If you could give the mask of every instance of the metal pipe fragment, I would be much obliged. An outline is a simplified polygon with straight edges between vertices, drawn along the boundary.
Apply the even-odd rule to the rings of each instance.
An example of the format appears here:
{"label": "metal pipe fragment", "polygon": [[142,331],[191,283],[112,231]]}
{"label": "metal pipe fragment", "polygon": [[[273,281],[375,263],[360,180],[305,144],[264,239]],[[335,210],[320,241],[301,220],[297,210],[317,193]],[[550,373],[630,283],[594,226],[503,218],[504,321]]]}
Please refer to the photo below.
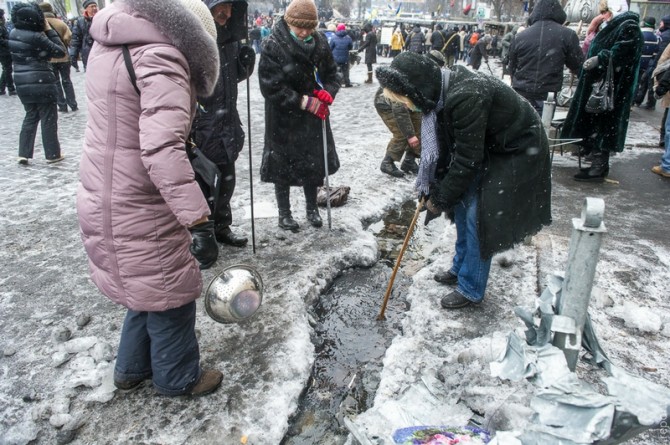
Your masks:
{"label": "metal pipe fragment", "polygon": [[[599,198],[586,197],[580,218],[573,218],[573,230],[570,243],[567,266],[560,300],[556,303],[559,317],[554,317],[552,324],[552,331],[554,332],[553,345],[563,350],[570,370],[575,371],[579,351],[582,343],[582,334],[588,313],[588,309],[602,237],[606,230],[603,220],[604,212],[604,201]],[[574,320],[574,327],[566,319]]]}

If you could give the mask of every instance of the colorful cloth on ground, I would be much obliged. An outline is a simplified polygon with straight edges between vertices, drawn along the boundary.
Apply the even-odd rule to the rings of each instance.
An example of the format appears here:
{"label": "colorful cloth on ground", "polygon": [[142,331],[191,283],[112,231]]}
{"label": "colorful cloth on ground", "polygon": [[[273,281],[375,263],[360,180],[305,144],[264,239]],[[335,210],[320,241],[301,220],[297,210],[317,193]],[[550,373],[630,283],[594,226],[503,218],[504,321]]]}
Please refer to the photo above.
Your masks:
{"label": "colorful cloth on ground", "polygon": [[394,432],[393,437],[395,443],[401,445],[440,445],[467,444],[476,445],[489,443],[490,439],[490,435],[488,431],[479,428],[467,426],[463,427],[431,426],[415,426],[398,429]]}

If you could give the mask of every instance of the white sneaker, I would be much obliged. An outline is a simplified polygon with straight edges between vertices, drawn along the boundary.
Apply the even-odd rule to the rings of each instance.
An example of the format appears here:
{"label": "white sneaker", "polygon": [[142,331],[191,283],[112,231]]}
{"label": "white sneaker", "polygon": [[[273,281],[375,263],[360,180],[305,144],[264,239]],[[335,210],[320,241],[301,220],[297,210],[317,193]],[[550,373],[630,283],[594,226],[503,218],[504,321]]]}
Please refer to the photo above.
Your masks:
{"label": "white sneaker", "polygon": [[29,159],[24,157],[18,157],[17,160],[18,160],[18,164],[23,165],[28,165]]}

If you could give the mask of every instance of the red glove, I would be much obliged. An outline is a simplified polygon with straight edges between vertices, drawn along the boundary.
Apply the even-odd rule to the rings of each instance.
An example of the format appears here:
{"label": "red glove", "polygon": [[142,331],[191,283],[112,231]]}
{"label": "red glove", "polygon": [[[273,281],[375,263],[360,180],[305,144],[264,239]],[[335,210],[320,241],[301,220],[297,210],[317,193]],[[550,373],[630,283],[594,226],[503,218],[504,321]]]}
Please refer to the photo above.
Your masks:
{"label": "red glove", "polygon": [[305,96],[306,100],[303,104],[303,109],[313,114],[324,121],[329,114],[329,110],[327,105],[323,102],[317,98]]}
{"label": "red glove", "polygon": [[320,90],[314,90],[313,93],[314,96],[327,105],[331,105],[332,104],[334,99],[328,91],[322,89]]}

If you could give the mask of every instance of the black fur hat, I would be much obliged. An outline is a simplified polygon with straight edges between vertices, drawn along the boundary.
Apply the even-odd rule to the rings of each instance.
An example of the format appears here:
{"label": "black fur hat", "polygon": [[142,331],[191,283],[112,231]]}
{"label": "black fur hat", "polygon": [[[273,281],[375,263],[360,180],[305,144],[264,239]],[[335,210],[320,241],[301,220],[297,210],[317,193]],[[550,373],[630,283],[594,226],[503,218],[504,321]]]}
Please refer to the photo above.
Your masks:
{"label": "black fur hat", "polygon": [[389,67],[382,66],[377,68],[376,75],[382,87],[387,88],[393,92],[407,97],[424,112],[434,109],[441,89],[441,74],[440,69],[436,63],[426,57],[413,52],[407,51],[396,56]]}
{"label": "black fur hat", "polygon": [[42,32],[44,29],[44,24],[45,18],[43,12],[36,3],[17,3],[12,9],[11,15],[12,17],[12,22],[16,29],[33,31],[38,32]]}

